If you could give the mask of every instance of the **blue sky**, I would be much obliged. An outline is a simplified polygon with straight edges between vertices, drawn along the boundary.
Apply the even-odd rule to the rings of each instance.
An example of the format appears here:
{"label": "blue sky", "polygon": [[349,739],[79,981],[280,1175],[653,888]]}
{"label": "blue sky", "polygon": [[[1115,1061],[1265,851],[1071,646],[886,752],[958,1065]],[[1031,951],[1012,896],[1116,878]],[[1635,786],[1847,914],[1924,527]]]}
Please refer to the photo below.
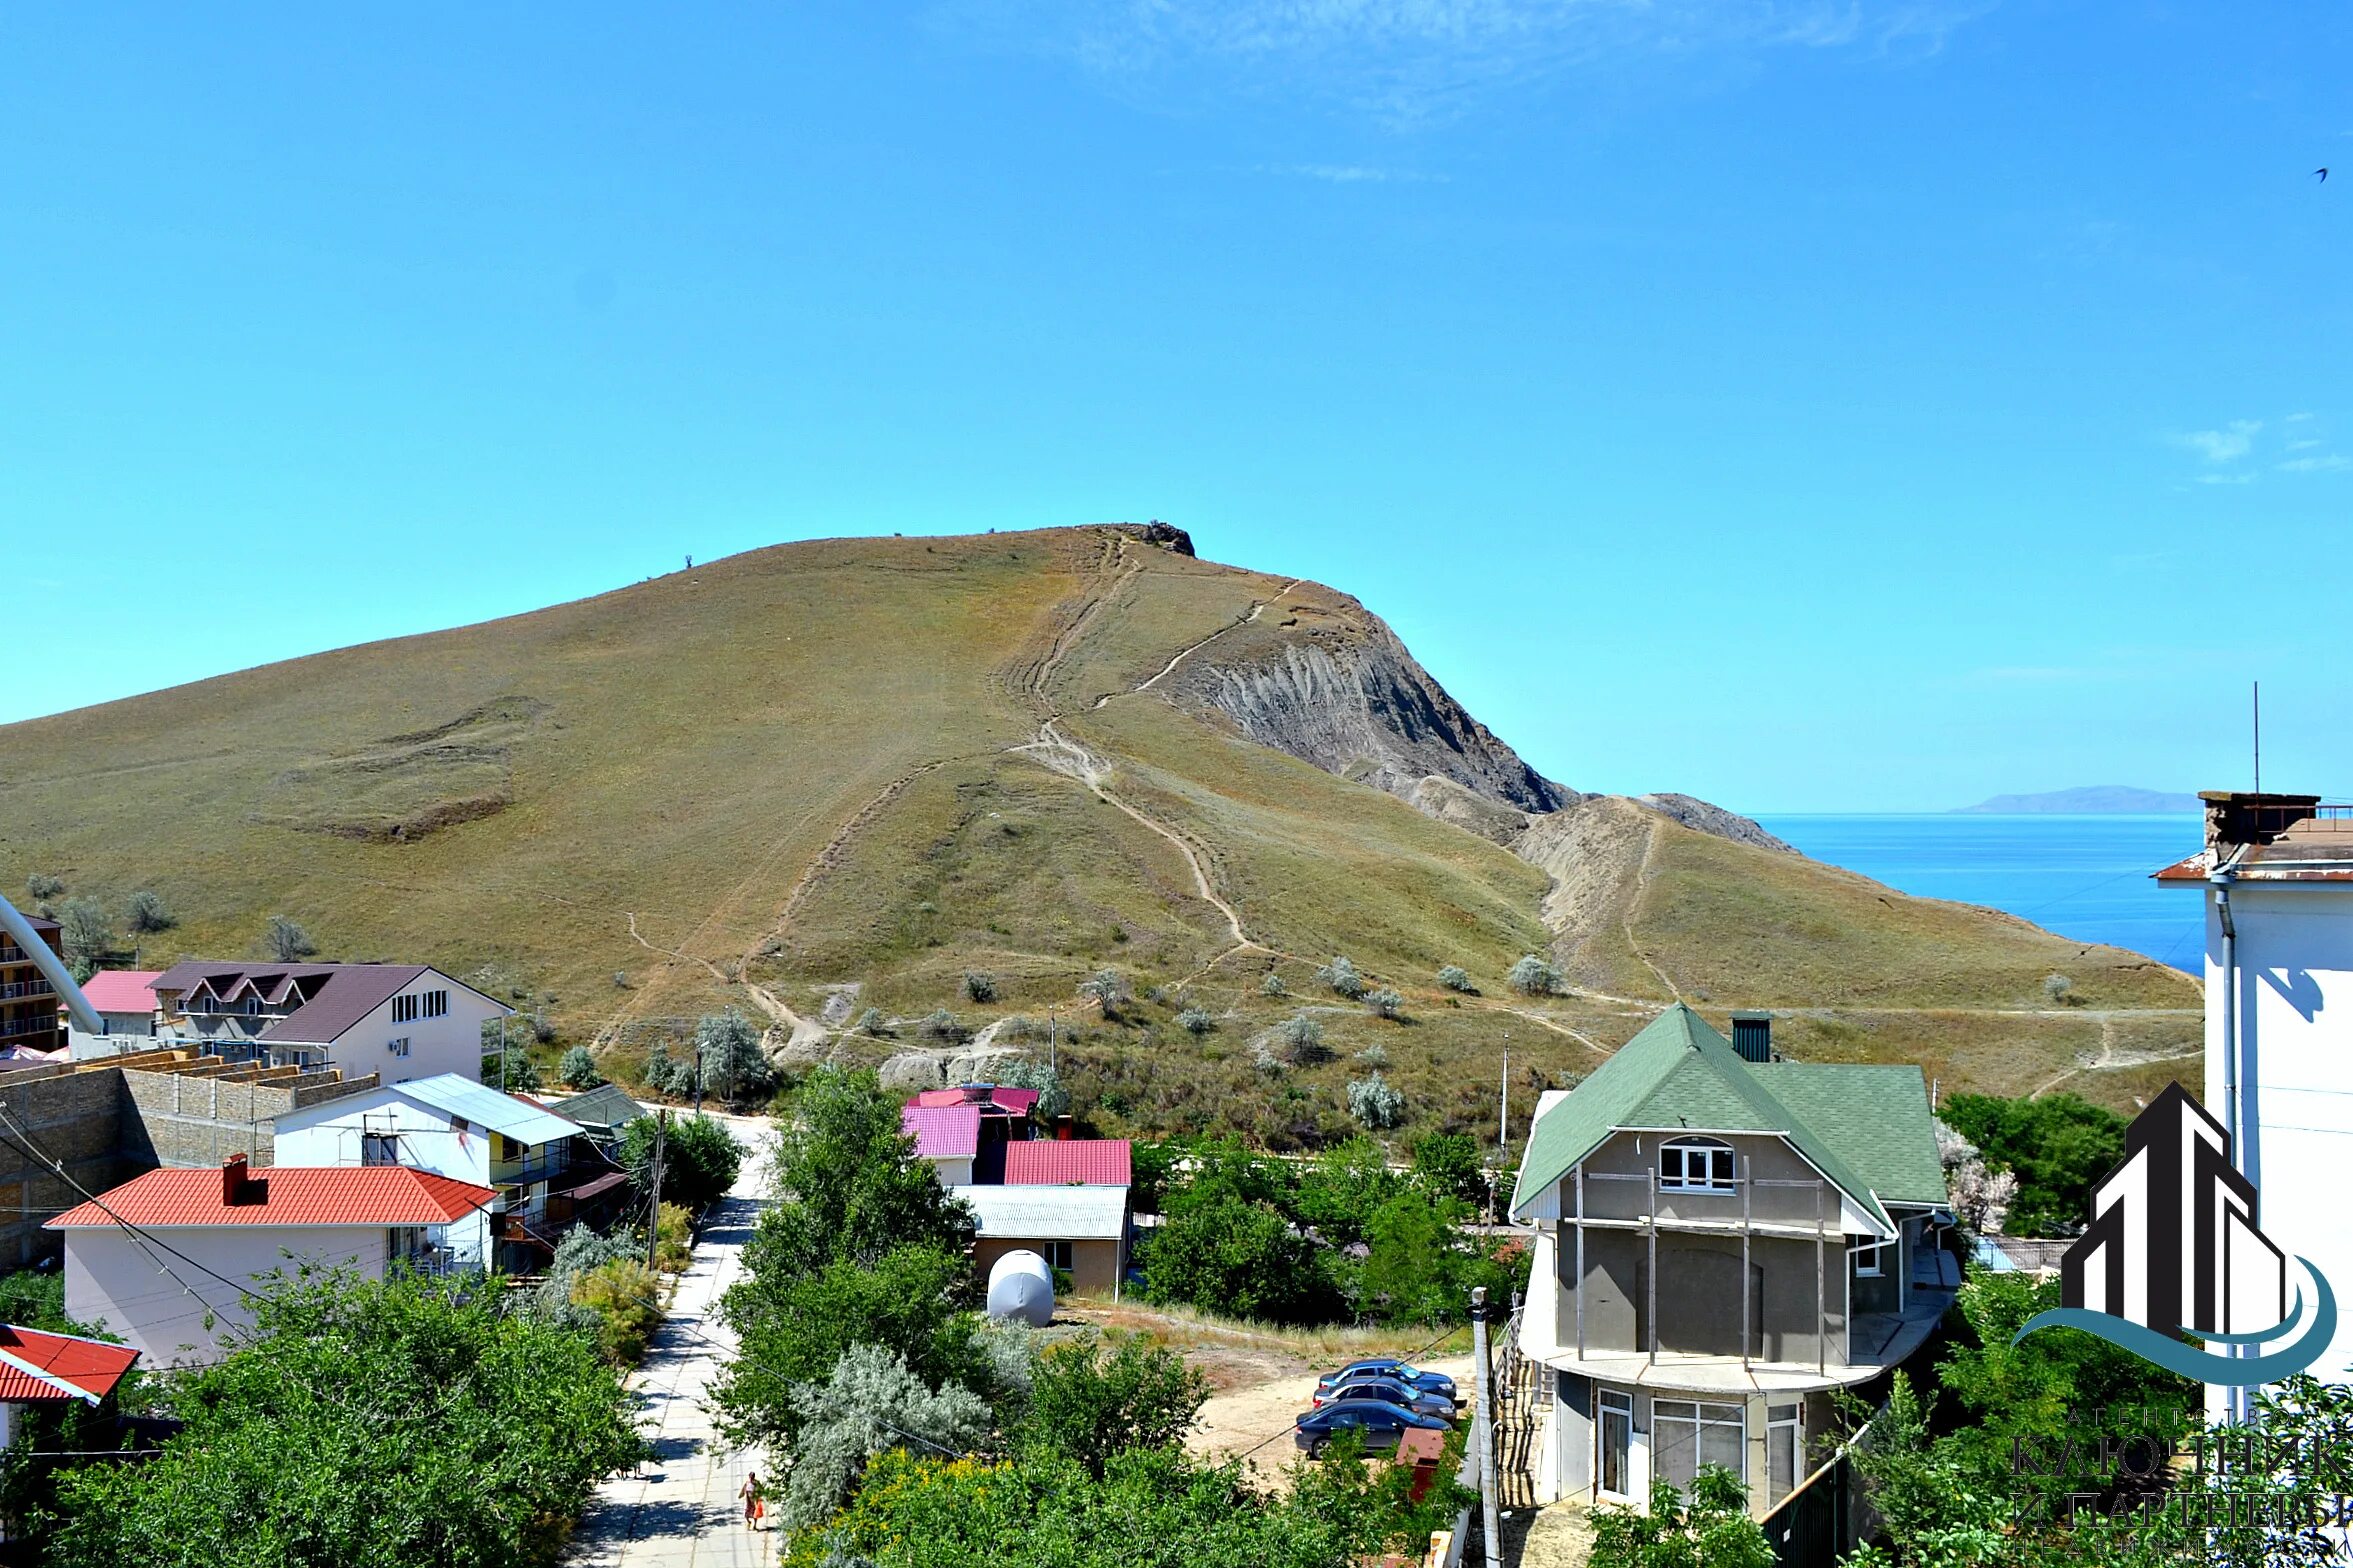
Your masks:
{"label": "blue sky", "polygon": [[1940,808],[1997,792],[2114,781],[2183,789],[2244,781],[2246,681],[2265,680],[2267,783],[2353,794],[2341,564],[2353,550],[2353,101],[2347,8],[1476,0],[948,0],[774,7],[13,8],[0,40],[0,567],[15,613],[4,721],[323,648],[519,611],[744,548],[808,536],[1165,518],[1190,528],[1205,556],[1344,586],[1385,616],[1468,706],[1551,775],[1582,789],[1685,789],[1748,811]]}

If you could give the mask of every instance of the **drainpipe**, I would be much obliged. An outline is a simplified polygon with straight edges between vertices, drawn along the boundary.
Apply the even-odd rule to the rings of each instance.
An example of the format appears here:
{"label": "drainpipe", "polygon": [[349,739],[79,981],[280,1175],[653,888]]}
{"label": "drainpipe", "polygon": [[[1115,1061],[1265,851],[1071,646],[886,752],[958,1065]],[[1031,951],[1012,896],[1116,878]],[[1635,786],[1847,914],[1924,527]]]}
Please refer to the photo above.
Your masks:
{"label": "drainpipe", "polygon": [[53,985],[74,1026],[86,1034],[103,1034],[103,1025],[87,1001],[69,969],[34,929],[29,921],[4,896],[0,896],[0,928],[26,955]]}
{"label": "drainpipe", "polygon": [[[2237,1021],[2236,934],[2230,895],[2230,873],[2226,866],[2218,869],[2211,879],[2221,936],[2221,1043],[2227,1129],[2231,1138],[2233,1167],[2246,1176],[2249,1153],[2242,1113],[2242,1079]],[[2233,1425],[2246,1421],[2246,1390],[2235,1388],[2225,1391],[2225,1408]],[[2243,1354],[2245,1347],[2232,1344],[2226,1353],[2235,1358]]]}

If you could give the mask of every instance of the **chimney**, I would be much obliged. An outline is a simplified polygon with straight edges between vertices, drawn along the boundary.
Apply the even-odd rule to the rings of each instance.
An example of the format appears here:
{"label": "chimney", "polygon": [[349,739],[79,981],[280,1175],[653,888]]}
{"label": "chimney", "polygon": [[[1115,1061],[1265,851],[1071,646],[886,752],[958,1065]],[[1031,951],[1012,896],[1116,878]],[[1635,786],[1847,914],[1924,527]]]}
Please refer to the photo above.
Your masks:
{"label": "chimney", "polygon": [[1075,1139],[1075,1128],[1074,1117],[1070,1114],[1066,1113],[1055,1117],[1053,1127],[1053,1138],[1058,1141],[1071,1141]]}
{"label": "chimney", "polygon": [[233,1207],[248,1202],[250,1183],[248,1172],[248,1157],[244,1152],[227,1157],[222,1166],[222,1193],[224,1205]]}
{"label": "chimney", "polygon": [[1737,1054],[1744,1060],[1755,1063],[1769,1063],[1774,1056],[1771,1042],[1772,1013],[1760,1010],[1741,1010],[1732,1013],[1732,1043]]}
{"label": "chimney", "polygon": [[2206,810],[2206,847],[2220,858],[2242,846],[2269,844],[2290,827],[2315,815],[2321,799],[2316,795],[2214,791],[2199,792]]}

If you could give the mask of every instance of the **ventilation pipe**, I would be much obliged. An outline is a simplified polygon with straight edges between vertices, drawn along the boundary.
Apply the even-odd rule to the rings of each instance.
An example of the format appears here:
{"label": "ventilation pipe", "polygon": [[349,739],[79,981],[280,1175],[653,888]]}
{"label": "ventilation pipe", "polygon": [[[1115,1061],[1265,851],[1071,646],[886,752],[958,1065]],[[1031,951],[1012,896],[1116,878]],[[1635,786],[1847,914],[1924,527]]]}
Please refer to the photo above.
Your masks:
{"label": "ventilation pipe", "polygon": [[0,896],[0,928],[26,955],[52,984],[65,1008],[75,1029],[91,1035],[103,1034],[103,1026],[62,959],[35,930],[29,920],[4,896]]}

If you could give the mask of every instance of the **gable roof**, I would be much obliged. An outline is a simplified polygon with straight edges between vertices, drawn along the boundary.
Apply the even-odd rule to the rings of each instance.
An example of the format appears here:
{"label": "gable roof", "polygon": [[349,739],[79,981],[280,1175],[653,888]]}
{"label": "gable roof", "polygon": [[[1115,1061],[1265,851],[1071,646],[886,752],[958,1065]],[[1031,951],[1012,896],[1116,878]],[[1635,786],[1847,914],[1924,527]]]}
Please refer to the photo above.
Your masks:
{"label": "gable roof", "polygon": [[615,1129],[652,1114],[637,1102],[619,1084],[608,1082],[589,1090],[553,1102],[549,1109],[587,1127],[603,1130]]}
{"label": "gable roof", "polygon": [[1033,1140],[1005,1145],[1004,1184],[1011,1185],[1057,1186],[1061,1185],[1128,1186],[1132,1180],[1131,1143],[1124,1139],[1074,1139],[1066,1140]]}
{"label": "gable roof", "polygon": [[134,1347],[8,1325],[0,1325],[0,1403],[44,1403],[78,1398],[94,1404],[112,1391],[140,1355]]}
{"label": "gable roof", "polygon": [[156,994],[206,992],[224,999],[248,989],[274,1007],[293,997],[300,1003],[256,1038],[267,1043],[330,1044],[420,977],[430,974],[452,987],[476,995],[505,1014],[513,1009],[426,965],[318,963],[309,964],[245,963],[188,960],[157,976],[151,984]]}
{"label": "gable roof", "polygon": [[915,1153],[918,1158],[937,1159],[973,1158],[977,1152],[981,1114],[980,1107],[966,1104],[946,1106],[907,1106],[902,1108],[902,1132],[915,1140]]}
{"label": "gable roof", "polygon": [[984,1114],[995,1115],[1026,1116],[1038,1102],[1041,1092],[1034,1089],[985,1084],[971,1084],[936,1090],[920,1091],[904,1103],[909,1107],[936,1108],[963,1105],[977,1106]]}
{"label": "gable roof", "polygon": [[[1690,1127],[1695,1130],[1779,1134],[1839,1190],[1890,1231],[1895,1228],[1881,1200],[1943,1202],[1945,1196],[1939,1164],[1931,1195],[1914,1198],[1878,1190],[1872,1177],[1902,1181],[1907,1192],[1927,1192],[1914,1152],[1900,1146],[1916,1137],[1934,1166],[1937,1152],[1923,1084],[1916,1068],[1892,1076],[1872,1070],[1831,1080],[1806,1077],[1827,1064],[1750,1064],[1733,1051],[1728,1040],[1680,1002],[1636,1034],[1595,1073],[1538,1120],[1530,1135],[1512,1205],[1515,1215],[1568,1174],[1618,1129]],[[1841,1091],[1859,1101],[1851,1106],[1839,1101]],[[1864,1132],[1874,1117],[1888,1125]]]}
{"label": "gable roof", "polygon": [[1126,1228],[1127,1189],[1114,1186],[1080,1186],[1058,1187],[977,1185],[951,1187],[952,1194],[970,1206],[976,1218],[978,1234],[984,1238],[1015,1240],[1118,1240]]}
{"label": "gable roof", "polygon": [[1863,1064],[1778,1061],[1748,1065],[1752,1075],[1834,1146],[1883,1202],[1911,1206],[1942,1206],[1950,1202],[1922,1068],[1913,1064]]}
{"label": "gable roof", "polygon": [[244,1182],[245,1199],[233,1204],[226,1201],[222,1169],[155,1169],[49,1220],[45,1230],[110,1228],[120,1223],[151,1228],[221,1227],[240,1228],[376,1226],[433,1226],[451,1223],[489,1204],[497,1194],[490,1188],[400,1166],[365,1167],[265,1167],[252,1169]]}
{"label": "gable roof", "polygon": [[276,1118],[280,1131],[292,1131],[366,1114],[403,1100],[432,1116],[463,1120],[471,1126],[495,1131],[525,1146],[537,1146],[580,1135],[586,1130],[577,1122],[538,1103],[485,1086],[460,1074],[443,1073],[375,1087],[290,1110]]}
{"label": "gable roof", "polygon": [[102,1013],[151,1013],[157,1005],[150,984],[161,972],[125,970],[103,970],[95,973],[82,986],[84,996],[93,1010]]}

